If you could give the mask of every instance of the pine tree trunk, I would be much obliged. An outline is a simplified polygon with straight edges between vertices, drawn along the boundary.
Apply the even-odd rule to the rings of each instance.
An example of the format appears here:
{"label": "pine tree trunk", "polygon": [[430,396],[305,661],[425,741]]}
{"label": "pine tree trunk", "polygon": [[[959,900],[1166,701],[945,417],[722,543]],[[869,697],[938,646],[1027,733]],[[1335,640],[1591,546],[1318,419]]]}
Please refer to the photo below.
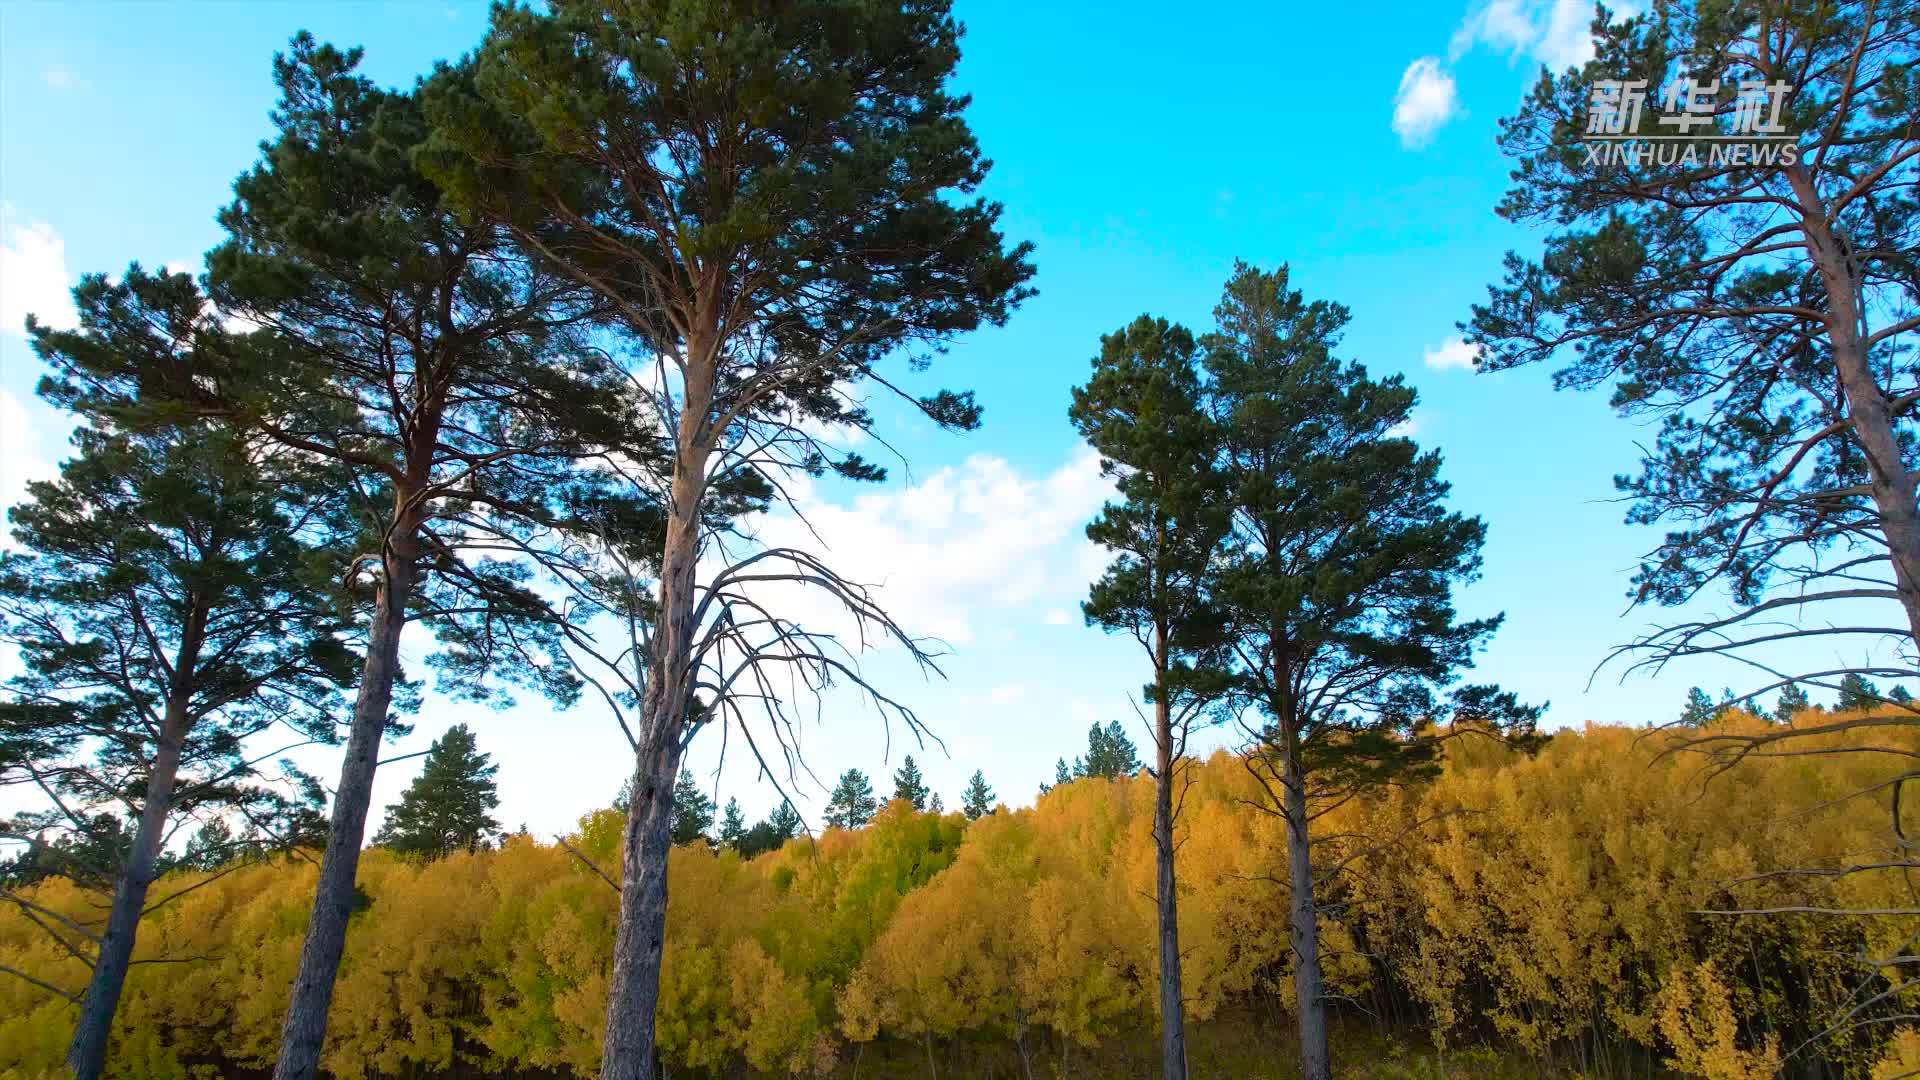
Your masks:
{"label": "pine tree trunk", "polygon": [[638,756],[624,836],[621,906],[611,970],[601,1075],[604,1080],[650,1080],[655,1074],[654,1035],[668,895],[667,871],[673,812],[673,787],[680,763],[676,737]]}
{"label": "pine tree trunk", "polygon": [[1827,329],[1837,373],[1856,439],[1869,465],[1869,489],[1879,515],[1899,597],[1915,642],[1920,642],[1920,508],[1916,478],[1905,466],[1887,398],[1872,372],[1862,332],[1858,277],[1844,241],[1829,229],[1826,208],[1804,163],[1787,169],[1790,185],[1800,206],[1809,252],[1828,294]]}
{"label": "pine tree trunk", "polygon": [[387,723],[407,605],[415,584],[417,524],[404,530],[396,528],[377,594],[364,665],[310,918],[282,1030],[281,1050],[273,1080],[312,1080],[318,1073],[332,993],[356,896],[355,883],[382,737]]}
{"label": "pine tree trunk", "polygon": [[1289,732],[1282,750],[1282,781],[1283,817],[1287,827],[1290,893],[1290,929],[1303,1080],[1331,1080],[1324,988],[1318,953],[1317,925],[1305,781],[1296,738]]}
{"label": "pine tree trunk", "polygon": [[689,343],[689,356],[702,361],[690,364],[678,430],[670,512],[661,563],[661,600],[645,696],[641,706],[633,797],[624,837],[622,894],[610,981],[601,1070],[602,1080],[653,1080],[656,1074],[655,1022],[668,893],[668,858],[671,847],[672,787],[677,777],[685,722],[699,538],[699,518],[708,455],[701,442],[712,393],[711,350]]}
{"label": "pine tree trunk", "polygon": [[115,1012],[128,972],[140,918],[153,879],[168,820],[183,745],[189,725],[184,695],[176,693],[169,703],[148,780],[144,802],[128,859],[118,875],[110,912],[67,1055],[67,1063],[76,1080],[95,1080],[103,1073]]}
{"label": "pine tree trunk", "polygon": [[1156,890],[1158,929],[1162,1072],[1166,1080],[1185,1080],[1187,1069],[1178,928],[1173,820],[1174,748],[1167,695],[1163,687],[1156,705],[1156,759],[1154,830],[1156,853]]}

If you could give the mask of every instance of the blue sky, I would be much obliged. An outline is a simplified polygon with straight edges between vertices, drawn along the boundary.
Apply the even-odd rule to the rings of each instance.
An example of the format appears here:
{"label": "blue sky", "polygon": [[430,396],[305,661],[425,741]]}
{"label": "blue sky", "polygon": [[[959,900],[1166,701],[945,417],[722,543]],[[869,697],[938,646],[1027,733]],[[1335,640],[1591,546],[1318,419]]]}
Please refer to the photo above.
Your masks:
{"label": "blue sky", "polygon": [[[1234,259],[1291,266],[1296,287],[1353,309],[1344,352],[1379,372],[1403,371],[1422,394],[1415,438],[1443,449],[1457,507],[1489,522],[1485,578],[1461,595],[1465,614],[1508,614],[1477,675],[1551,703],[1550,723],[1666,721],[1690,686],[1736,682],[1736,672],[1703,665],[1621,683],[1592,669],[1648,615],[1623,612],[1628,573],[1656,537],[1623,524],[1610,477],[1633,468],[1643,431],[1609,413],[1601,396],[1552,392],[1545,369],[1482,377],[1462,368],[1455,326],[1498,273],[1502,253],[1539,241],[1492,214],[1509,170],[1492,137],[1540,68],[1581,57],[1586,13],[1573,0],[1438,0],[1387,12],[1373,5],[1219,4],[1170,19],[1163,4],[1046,5],[960,2],[968,32],[959,84],[975,98],[969,117],[995,167],[986,194],[1005,203],[1008,236],[1035,242],[1039,294],[1004,327],[972,335],[935,368],[944,384],[973,387],[988,410],[982,431],[950,437],[901,421],[884,432],[912,461],[880,488],[813,490],[806,499],[837,564],[880,584],[904,622],[951,642],[947,682],[922,682],[895,653],[873,657],[871,673],[915,708],[946,744],[916,754],[949,807],[976,766],[1009,802],[1028,802],[1057,757],[1083,748],[1087,723],[1118,718],[1138,728],[1129,700],[1145,676],[1133,647],[1082,626],[1076,606],[1099,561],[1081,535],[1104,492],[1064,413],[1102,334],[1147,311],[1203,328]],[[0,501],[64,455],[66,424],[31,397],[40,368],[18,332],[24,310],[58,318],[63,292],[82,271],[118,271],[130,260],[195,268],[219,236],[212,217],[268,130],[270,57],[296,29],[367,49],[366,72],[400,84],[479,40],[483,4],[0,4],[0,236]],[[590,704],[561,715],[536,702],[495,713],[429,702],[405,753],[460,718],[501,761],[502,819],[549,833],[610,798],[626,771],[617,728]],[[890,773],[904,747],[851,699],[833,697],[806,736],[807,759],[824,782],[846,766]],[[773,799],[736,754],[717,783],[757,816]],[[418,765],[385,769],[376,798],[389,802]],[[709,737],[694,758],[709,784],[720,746]]]}

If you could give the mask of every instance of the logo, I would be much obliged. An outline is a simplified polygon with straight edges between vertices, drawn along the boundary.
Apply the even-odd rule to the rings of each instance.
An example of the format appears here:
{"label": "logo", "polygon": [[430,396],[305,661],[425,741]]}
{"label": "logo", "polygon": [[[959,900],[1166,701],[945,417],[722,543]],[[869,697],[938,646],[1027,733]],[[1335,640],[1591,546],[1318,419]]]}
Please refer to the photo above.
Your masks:
{"label": "logo", "polygon": [[1797,139],[1781,119],[1792,86],[1783,81],[1744,80],[1733,87],[1730,100],[1723,102],[1722,81],[1703,82],[1687,77],[1669,82],[1659,96],[1650,129],[1646,124],[1650,86],[1648,80],[1598,80],[1591,85],[1586,130],[1579,142],[1587,147],[1585,166],[1646,167],[1788,166],[1800,160]]}

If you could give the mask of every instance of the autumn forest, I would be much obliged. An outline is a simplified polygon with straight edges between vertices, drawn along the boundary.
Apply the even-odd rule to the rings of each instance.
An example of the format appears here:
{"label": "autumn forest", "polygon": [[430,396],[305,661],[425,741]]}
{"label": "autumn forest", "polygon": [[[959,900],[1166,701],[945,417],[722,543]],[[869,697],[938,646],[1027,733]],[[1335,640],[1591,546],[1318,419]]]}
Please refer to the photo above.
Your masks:
{"label": "autumn forest", "polygon": [[[1096,672],[1132,710],[1078,733],[1052,715],[945,791],[921,767],[949,748],[927,702],[973,643],[918,626],[894,581],[825,540],[818,492],[888,490],[927,438],[994,439],[972,350],[1036,302],[1046,255],[1002,189],[957,78],[966,35],[949,0],[554,0],[494,5],[481,41],[398,88],[370,78],[363,50],[300,31],[271,60],[272,132],[219,208],[204,270],[98,267],[23,321],[43,403],[72,433],[65,459],[21,487],[0,557],[0,1078],[889,1076],[1892,1080],[1920,1074],[1920,821],[1905,790],[1920,756],[1920,2],[1675,0],[1573,13],[1580,54],[1551,63],[1498,127],[1509,183],[1493,214],[1526,240],[1458,318],[1457,363],[1482,384],[1547,369],[1543,413],[1599,393],[1638,465],[1612,480],[1638,566],[1498,561],[1481,511],[1461,496],[1407,375],[1362,362],[1346,344],[1367,313],[1307,290],[1287,251],[1248,250],[1225,266],[1204,318],[1153,293],[1120,297],[1078,349],[1060,413],[1105,499],[1074,531],[1098,559],[1053,625],[1124,648]],[[1598,677],[1707,683],[1659,714],[1557,720],[1522,664],[1481,662],[1512,628],[1468,591],[1503,574],[1515,590],[1605,576],[1636,620],[1579,663]],[[523,705],[597,718],[626,778],[562,833],[501,821],[500,777],[529,767],[462,718]],[[1455,92],[1433,57],[1409,67],[1393,125],[1412,144],[1420,87]],[[1058,756],[1049,783],[1013,791],[997,764]],[[814,775],[820,739],[870,765]],[[399,767],[413,777],[391,803],[375,791]]]}

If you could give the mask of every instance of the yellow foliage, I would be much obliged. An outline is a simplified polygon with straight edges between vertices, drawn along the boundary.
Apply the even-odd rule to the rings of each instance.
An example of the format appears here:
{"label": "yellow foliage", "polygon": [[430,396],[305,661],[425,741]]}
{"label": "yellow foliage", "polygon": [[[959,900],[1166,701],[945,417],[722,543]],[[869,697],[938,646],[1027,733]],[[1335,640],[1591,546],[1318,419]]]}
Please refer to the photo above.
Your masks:
{"label": "yellow foliage", "polygon": [[1870,1080],[1897,1080],[1915,1075],[1920,1069],[1920,1030],[1910,1027],[1904,1027],[1895,1032],[1873,1069]]}
{"label": "yellow foliage", "polygon": [[1769,1034],[1759,1049],[1750,1052],[1737,1048],[1737,1025],[1730,993],[1720,981],[1711,962],[1673,969],[1657,998],[1658,1028],[1673,1050],[1667,1065],[1705,1080],[1772,1080],[1780,1068],[1777,1039]]}
{"label": "yellow foliage", "polygon": [[[1726,917],[1701,910],[1766,905],[1907,906],[1893,874],[1799,877],[1769,871],[1866,862],[1889,847],[1885,791],[1845,799],[1883,779],[1884,764],[1864,754],[1757,759],[1708,781],[1697,756],[1674,752],[1670,736],[1615,727],[1562,734],[1533,758],[1470,739],[1456,744],[1434,782],[1351,802],[1316,822],[1315,861],[1342,869],[1320,896],[1327,976],[1338,993],[1394,1004],[1452,1046],[1489,1040],[1538,1055],[1573,1045],[1627,1042],[1707,1080],[1769,1075],[1781,1049],[1823,1028],[1859,982],[1854,956],[1896,954],[1913,927],[1898,920]],[[749,861],[695,844],[673,852],[658,1031],[663,1055],[674,1070],[820,1073],[870,1040],[1039,1039],[1084,1045],[1151,1028],[1157,1017],[1150,779],[1069,782],[1028,808],[966,821],[891,804],[861,831],[834,830]],[[596,871],[562,848],[516,837],[499,849],[417,864],[374,849],[363,858],[359,885],[371,903],[353,917],[326,1046],[326,1068],[341,1078],[477,1070],[596,1071],[618,897]],[[315,878],[308,859],[290,858],[219,874],[171,874],[154,891],[169,900],[148,916],[116,1023],[116,1077],[190,1077],[186,1062],[271,1063]],[[1183,977],[1194,1019],[1291,1002],[1284,830],[1241,760],[1223,753],[1191,766],[1178,829]],[[0,976],[0,1076],[57,1075],[72,1020],[72,1006],[22,981]],[[1889,1077],[1920,1063],[1920,1035],[1872,1024],[1823,1045],[1837,1074]],[[0,964],[77,991],[85,969],[14,908],[0,912]],[[617,876],[622,819],[609,810],[587,816],[570,842],[587,860]],[[35,887],[33,902],[83,923],[99,919],[95,898],[60,880]],[[1920,735],[1877,730],[1881,743]],[[1734,731],[1763,721],[1734,715]]]}

